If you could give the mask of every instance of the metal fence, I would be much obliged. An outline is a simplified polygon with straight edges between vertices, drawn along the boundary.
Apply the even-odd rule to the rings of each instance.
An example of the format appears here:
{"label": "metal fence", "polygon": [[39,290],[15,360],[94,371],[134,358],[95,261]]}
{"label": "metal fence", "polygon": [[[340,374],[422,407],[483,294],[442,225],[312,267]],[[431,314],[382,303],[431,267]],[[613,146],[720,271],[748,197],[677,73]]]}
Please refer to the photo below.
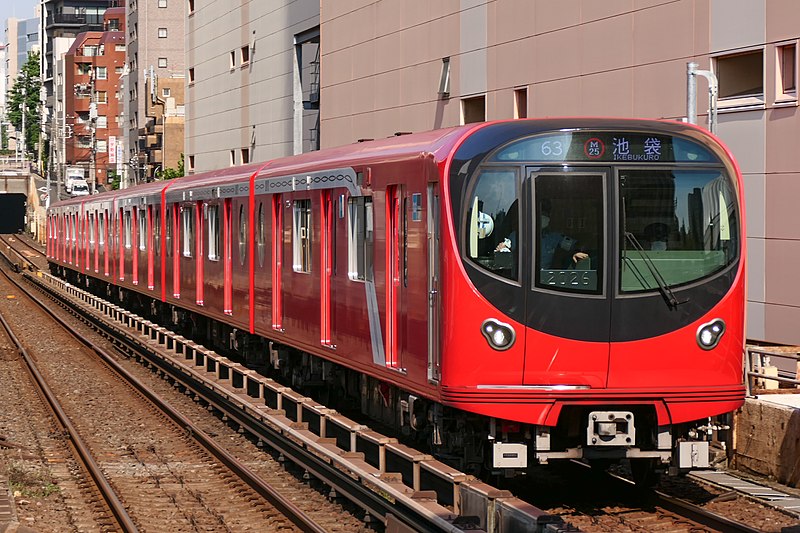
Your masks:
{"label": "metal fence", "polygon": [[754,391],[781,388],[781,384],[793,386],[788,388],[787,392],[800,386],[800,381],[798,377],[798,368],[800,368],[800,352],[784,352],[770,351],[769,347],[747,346],[745,352],[745,372],[747,392],[748,397],[754,395]]}

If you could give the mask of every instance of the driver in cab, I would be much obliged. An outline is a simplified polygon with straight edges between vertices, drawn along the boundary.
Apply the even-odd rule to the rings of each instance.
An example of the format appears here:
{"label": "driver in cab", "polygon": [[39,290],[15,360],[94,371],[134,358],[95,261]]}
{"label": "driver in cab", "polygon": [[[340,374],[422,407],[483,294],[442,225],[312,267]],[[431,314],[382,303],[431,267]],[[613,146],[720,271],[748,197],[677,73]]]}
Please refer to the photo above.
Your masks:
{"label": "driver in cab", "polygon": [[[546,199],[541,202],[541,213],[539,222],[540,238],[538,244],[540,252],[540,269],[545,270],[555,269],[560,270],[575,267],[579,262],[588,258],[589,254],[581,250],[577,240],[551,228],[550,225],[551,203]],[[496,246],[495,252],[511,251],[514,247],[516,238],[515,232],[513,232]]]}

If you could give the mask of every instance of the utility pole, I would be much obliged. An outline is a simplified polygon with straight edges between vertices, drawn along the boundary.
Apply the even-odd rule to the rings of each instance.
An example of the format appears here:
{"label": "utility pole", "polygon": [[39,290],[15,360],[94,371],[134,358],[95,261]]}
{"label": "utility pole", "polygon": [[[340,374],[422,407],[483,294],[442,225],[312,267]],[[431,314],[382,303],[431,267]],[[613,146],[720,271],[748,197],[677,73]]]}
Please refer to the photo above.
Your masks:
{"label": "utility pole", "polygon": [[26,121],[27,108],[26,103],[26,87],[22,86],[22,100],[21,104],[22,124],[21,157],[22,156],[23,169],[25,169],[26,155],[25,137],[26,135],[25,131]]}
{"label": "utility pole", "polygon": [[95,66],[92,62],[92,70],[90,74],[90,130],[91,134],[90,147],[90,194],[96,194],[96,133],[97,107],[95,87]]}

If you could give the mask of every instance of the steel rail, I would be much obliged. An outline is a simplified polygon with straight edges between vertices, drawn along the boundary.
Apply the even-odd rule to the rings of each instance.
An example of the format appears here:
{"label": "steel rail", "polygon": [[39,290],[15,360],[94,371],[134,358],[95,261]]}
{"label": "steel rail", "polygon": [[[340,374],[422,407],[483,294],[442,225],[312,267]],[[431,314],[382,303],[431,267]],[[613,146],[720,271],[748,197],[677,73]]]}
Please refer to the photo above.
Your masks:
{"label": "steel rail", "polygon": [[[3,316],[0,314],[0,322],[11,340],[26,363],[26,367],[32,377],[33,381],[53,413],[57,421],[64,429],[69,437],[69,442],[75,451],[75,455],[86,471],[91,477],[121,529],[127,532],[135,532],[139,530],[127,512],[124,505],[95,460],[88,446],[82,438],[48,385],[32,358]],[[0,269],[7,280],[20,287],[4,269]]]}
{"label": "steel rail", "polygon": [[20,289],[68,332],[89,349],[99,356],[106,365],[128,382],[130,386],[183,429],[204,448],[291,521],[301,530],[308,533],[325,533],[326,529],[318,524],[272,486],[222,448],[208,435],[124,368],[107,352],[94,344],[60,317],[43,302],[16,280],[12,279],[6,274],[10,281]]}

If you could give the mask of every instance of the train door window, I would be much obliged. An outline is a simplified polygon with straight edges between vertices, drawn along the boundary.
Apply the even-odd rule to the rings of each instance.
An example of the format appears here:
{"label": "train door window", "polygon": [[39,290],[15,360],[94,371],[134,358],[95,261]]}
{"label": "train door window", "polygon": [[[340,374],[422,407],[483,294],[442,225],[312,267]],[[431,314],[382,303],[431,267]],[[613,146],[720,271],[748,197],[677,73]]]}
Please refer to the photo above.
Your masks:
{"label": "train door window", "polygon": [[105,245],[105,216],[104,212],[99,214],[98,241],[101,247]]}
{"label": "train door window", "polygon": [[147,213],[146,209],[138,209],[138,219],[137,230],[138,244],[139,250],[144,251],[146,250],[147,240]]}
{"label": "train door window", "polygon": [[132,226],[131,211],[124,211],[124,247],[129,250],[132,246]]}
{"label": "train door window", "polygon": [[373,212],[372,197],[363,196],[361,197],[350,197],[348,204],[348,275],[351,280],[372,281],[373,277]]}
{"label": "train door window", "polygon": [[172,251],[172,211],[170,207],[167,207],[165,213],[165,224],[166,226],[164,238],[165,240],[166,256],[171,258],[173,254]]}
{"label": "train door window", "polygon": [[182,209],[183,232],[182,251],[183,256],[188,258],[192,257],[192,247],[194,236],[194,208],[191,206],[184,206]]}
{"label": "train door window", "polygon": [[243,205],[240,204],[238,220],[238,253],[240,265],[244,265],[246,257],[247,245],[247,224],[246,213]]}
{"label": "train door window", "polygon": [[96,241],[95,240],[95,216],[93,213],[89,215],[89,245],[93,251]]}
{"label": "train door window", "polygon": [[258,217],[256,229],[257,235],[257,249],[258,253],[259,267],[263,267],[265,258],[265,242],[266,238],[265,231],[265,220],[264,205],[261,201],[258,208]]}
{"label": "train door window", "polygon": [[535,220],[534,226],[535,282],[536,287],[562,291],[599,294],[603,292],[602,276],[604,263],[604,174],[557,173],[536,174],[534,186]]}
{"label": "train door window", "polygon": [[519,181],[517,171],[512,169],[486,169],[480,173],[472,189],[466,208],[466,248],[468,258],[477,266],[495,275],[514,281],[518,280],[518,272],[520,240],[519,201]]}
{"label": "train door window", "polygon": [[217,261],[220,259],[220,245],[221,233],[220,226],[219,205],[211,205],[207,204],[208,240],[208,260]]}
{"label": "train door window", "polygon": [[311,199],[304,199],[294,201],[293,220],[293,268],[295,272],[311,272],[312,229],[311,222]]}
{"label": "train door window", "polygon": [[159,256],[161,253],[161,228],[160,211],[160,207],[155,207],[152,212],[153,214],[153,228],[152,232],[153,238],[153,252],[155,256]]}

